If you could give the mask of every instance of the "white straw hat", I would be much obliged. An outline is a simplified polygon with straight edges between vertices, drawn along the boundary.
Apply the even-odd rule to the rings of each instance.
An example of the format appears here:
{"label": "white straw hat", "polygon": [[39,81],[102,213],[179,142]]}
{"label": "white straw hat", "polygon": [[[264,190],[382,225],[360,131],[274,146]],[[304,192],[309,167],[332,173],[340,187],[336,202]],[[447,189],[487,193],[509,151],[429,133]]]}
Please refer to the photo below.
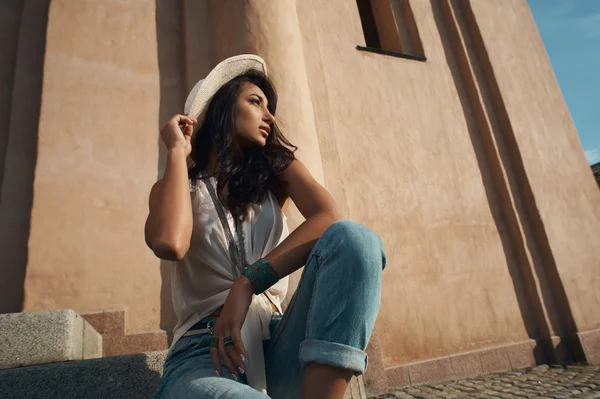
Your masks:
{"label": "white straw hat", "polygon": [[204,120],[207,108],[212,98],[222,86],[234,78],[250,70],[254,69],[267,74],[267,69],[265,61],[260,56],[249,54],[245,54],[228,58],[220,63],[203,79],[196,83],[190,92],[186,100],[184,108],[184,113],[188,116],[197,119],[197,127],[201,126]]}

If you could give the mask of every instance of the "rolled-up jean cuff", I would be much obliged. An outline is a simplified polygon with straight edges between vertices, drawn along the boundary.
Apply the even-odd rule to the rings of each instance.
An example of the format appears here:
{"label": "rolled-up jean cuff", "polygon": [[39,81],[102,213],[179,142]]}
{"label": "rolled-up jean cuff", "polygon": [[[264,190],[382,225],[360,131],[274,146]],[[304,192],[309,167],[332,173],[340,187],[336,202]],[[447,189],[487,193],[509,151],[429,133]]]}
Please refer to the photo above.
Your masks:
{"label": "rolled-up jean cuff", "polygon": [[306,339],[301,343],[299,351],[299,358],[303,368],[310,362],[316,362],[346,369],[353,371],[356,376],[363,374],[367,367],[368,359],[365,352],[352,346],[327,341],[311,339]]}

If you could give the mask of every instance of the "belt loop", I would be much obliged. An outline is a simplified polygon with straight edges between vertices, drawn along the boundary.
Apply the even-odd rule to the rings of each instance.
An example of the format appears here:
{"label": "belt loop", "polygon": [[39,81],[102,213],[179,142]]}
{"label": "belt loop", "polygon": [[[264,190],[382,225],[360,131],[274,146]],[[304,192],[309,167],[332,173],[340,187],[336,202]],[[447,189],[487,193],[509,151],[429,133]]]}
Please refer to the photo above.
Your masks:
{"label": "belt loop", "polygon": [[219,319],[215,317],[207,322],[207,327],[206,327],[208,331],[209,335],[214,336],[214,334],[213,323],[217,321]]}

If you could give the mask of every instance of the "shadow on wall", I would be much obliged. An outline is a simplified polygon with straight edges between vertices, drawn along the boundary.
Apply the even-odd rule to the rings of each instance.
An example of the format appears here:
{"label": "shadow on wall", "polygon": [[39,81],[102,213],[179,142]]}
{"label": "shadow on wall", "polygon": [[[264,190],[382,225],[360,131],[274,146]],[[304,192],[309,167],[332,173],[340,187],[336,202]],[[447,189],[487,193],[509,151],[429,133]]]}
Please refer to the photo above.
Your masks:
{"label": "shadow on wall", "polygon": [[[535,206],[532,192],[525,172],[509,118],[476,22],[468,2],[431,0],[435,21],[441,36],[444,52],[460,99],[492,215],[501,238],[506,260],[527,334],[538,343],[533,353],[538,364],[544,362],[563,363],[568,360],[562,356],[581,358],[581,348],[574,347],[566,348],[564,342],[554,349],[550,337],[556,335],[563,336],[576,330],[569,304],[556,267],[540,216]],[[542,297],[538,295],[535,281],[537,276],[541,281]],[[544,308],[548,310],[548,321],[546,321]],[[466,46],[461,43],[461,35]]]}
{"label": "shadow on wall", "polygon": [[28,255],[28,247],[33,199],[33,188],[37,155],[38,128],[40,113],[47,26],[50,0],[41,0],[33,2],[18,1],[4,2],[0,5],[0,33],[3,43],[0,47],[3,51],[0,61],[0,108],[0,255],[0,313],[18,312],[22,311],[25,296],[24,287]]}
{"label": "shadow on wall", "polygon": [[[156,135],[157,140],[158,152],[157,179],[162,178],[167,157],[166,148],[162,142],[159,135],[160,130],[170,117],[177,113],[182,113],[186,94],[185,81],[184,29],[183,24],[183,1],[176,4],[168,0],[156,0],[156,26],[158,61],[160,85],[160,101]],[[170,262],[161,260],[160,264],[161,284],[160,302],[161,306],[160,313],[160,329],[167,331],[170,345],[172,338],[172,329],[175,325],[177,320],[173,308],[171,290],[170,268],[174,265]]]}
{"label": "shadow on wall", "polygon": [[[475,88],[465,75],[469,74],[466,55],[458,50],[458,33],[452,23],[448,21],[448,10],[444,11],[442,7],[436,0],[432,0],[432,5],[435,21],[439,31],[446,59],[454,81],[461,103],[469,133],[477,160],[489,206],[502,242],[509,273],[512,280],[523,322],[529,338],[534,339],[538,338],[540,333],[534,319],[534,314],[527,298],[528,294],[524,285],[519,264],[507,220],[503,212],[500,197],[496,187],[494,173],[487,154],[480,130],[483,127],[478,124],[480,113],[484,112],[479,103],[474,100],[472,92]],[[538,364],[545,362],[544,351],[537,347],[534,354]]]}

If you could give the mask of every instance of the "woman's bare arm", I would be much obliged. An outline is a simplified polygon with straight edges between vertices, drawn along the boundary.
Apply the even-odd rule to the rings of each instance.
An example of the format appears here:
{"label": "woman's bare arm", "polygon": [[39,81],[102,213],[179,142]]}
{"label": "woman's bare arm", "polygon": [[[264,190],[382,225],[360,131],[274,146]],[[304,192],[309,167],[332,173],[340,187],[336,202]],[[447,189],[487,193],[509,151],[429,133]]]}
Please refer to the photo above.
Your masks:
{"label": "woman's bare arm", "polygon": [[[332,197],[311,175],[303,164],[296,160],[285,170],[283,178],[287,184],[287,193],[294,202],[306,220],[270,253],[265,258],[273,267],[280,278],[287,276],[305,264],[307,258],[317,241],[329,226],[340,219],[335,202]],[[255,290],[249,279],[244,275],[240,275],[235,281],[229,292],[215,327],[215,336],[220,337],[218,348],[211,349],[211,357],[216,371],[221,372],[221,360],[223,360],[231,373],[238,375],[235,367],[243,367],[242,360],[238,354],[244,355],[245,351],[241,337],[241,328],[246,317]],[[226,353],[223,341],[223,336],[232,336],[237,354],[230,349]]]}
{"label": "woman's bare arm", "polygon": [[328,191],[316,181],[304,165],[299,160],[294,160],[284,173],[283,179],[287,184],[288,194],[306,220],[272,251],[265,258],[273,267],[280,278],[287,276],[304,265],[310,253],[317,241],[329,226],[341,218],[335,201]]}
{"label": "woman's bare arm", "polygon": [[[193,223],[192,218],[192,210],[186,159],[189,152],[189,141],[188,134],[191,135],[191,120],[187,121],[184,116],[179,115],[173,118],[163,129],[161,135],[167,145],[168,151],[166,166],[163,178],[152,187],[149,200],[149,213],[145,227],[145,237],[146,243],[153,251],[157,257],[167,260],[181,260],[189,249]],[[177,131],[182,124],[184,125],[183,131]],[[181,134],[180,141],[177,133]]]}

